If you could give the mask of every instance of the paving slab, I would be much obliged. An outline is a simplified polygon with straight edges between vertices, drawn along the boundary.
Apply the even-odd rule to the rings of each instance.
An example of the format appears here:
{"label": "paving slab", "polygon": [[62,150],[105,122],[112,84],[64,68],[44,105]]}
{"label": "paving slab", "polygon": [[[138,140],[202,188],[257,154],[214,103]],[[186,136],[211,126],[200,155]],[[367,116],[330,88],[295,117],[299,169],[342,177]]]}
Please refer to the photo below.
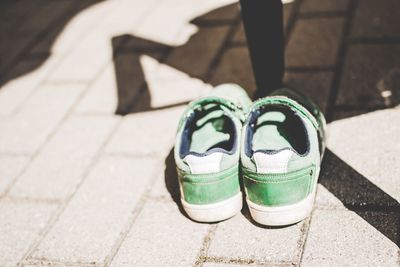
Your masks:
{"label": "paving slab", "polygon": [[313,214],[307,240],[305,246],[301,265],[308,266],[334,265],[345,266],[396,266],[398,263],[398,255],[399,251],[398,247],[361,218],[355,213],[344,209],[334,210],[322,210],[316,209]]}
{"label": "paving slab", "polygon": [[[92,6],[84,10],[69,20],[60,33],[56,36],[52,35],[54,34],[51,30],[34,44],[28,52],[29,55],[42,54],[46,54],[50,52],[52,56],[56,55],[58,56],[65,55],[82,42],[88,32],[93,31],[99,23],[99,18],[105,20],[112,10],[116,2],[103,1]],[[82,6],[89,3],[88,1],[79,1]],[[50,29],[57,31],[56,26],[60,26],[57,24]],[[51,51],[48,52],[49,46],[51,44]]]}
{"label": "paving slab", "polygon": [[118,103],[118,99],[117,92],[118,94],[117,81],[116,83],[114,64],[109,64],[96,80],[86,91],[82,98],[76,106],[74,110],[75,113],[87,113],[91,114],[96,113],[109,114],[113,114],[116,110]]}
{"label": "paving slab", "polygon": [[209,24],[213,23],[215,24],[220,23],[224,23],[228,24],[234,22],[235,20],[238,16],[240,11],[240,7],[234,0],[230,2],[234,2],[234,4],[227,5],[216,9],[206,13],[192,20],[192,23],[197,24],[205,24],[205,23]]}
{"label": "paving slab", "polygon": [[349,4],[349,0],[304,0],[301,5],[300,10],[300,14],[310,13],[321,12],[345,12],[348,10]]}
{"label": "paving slab", "polygon": [[398,26],[400,22],[400,18],[398,15],[398,11],[400,7],[399,1],[393,0],[383,0],[379,1],[369,0],[358,1],[354,16],[354,21],[351,30],[351,38],[385,38],[400,37],[400,30]]}
{"label": "paving slab", "polygon": [[18,28],[18,31],[23,32],[34,32],[38,34],[53,24],[62,17],[72,11],[72,9],[77,3],[76,1],[64,0],[58,0],[56,1],[47,1],[40,9],[27,19],[22,26]]}
{"label": "paving slab", "polygon": [[167,158],[165,159],[164,164],[161,164],[162,167],[156,179],[152,189],[148,194],[148,198],[160,199],[164,199],[168,201],[176,201],[178,204],[180,200],[179,197],[179,187],[177,174],[174,157],[173,150],[172,148]]}
{"label": "paving slab", "polygon": [[[84,1],[69,1],[76,3],[66,12],[65,12],[61,18],[56,18],[55,23],[51,23],[51,27],[47,27],[47,31],[38,38],[33,46],[29,49],[28,54],[31,55],[50,55],[54,53],[54,49],[52,49],[52,46],[62,34],[64,41],[66,36],[64,30],[67,25],[70,30],[73,26],[74,22],[78,20],[77,18],[79,13],[84,11],[84,9],[88,8],[92,5],[99,3],[97,0],[86,0]],[[80,23],[80,29],[74,29],[74,32],[78,38],[80,33],[85,30],[88,23]],[[52,17],[43,16],[48,20]],[[65,5],[65,3],[61,2],[60,5]],[[68,31],[71,32],[71,30]]]}
{"label": "paving slab", "polygon": [[17,264],[28,250],[40,233],[46,226],[52,214],[57,207],[57,205],[48,203],[41,203],[17,202],[7,199],[2,199],[0,202],[0,233],[1,237],[0,248],[0,266],[16,266]]}
{"label": "paving slab", "polygon": [[[400,121],[400,108],[390,109],[372,112],[346,119],[335,121],[329,125],[330,136],[328,140],[328,147],[334,153],[344,162],[396,200],[400,202],[400,190],[399,186],[400,169],[398,168],[400,157],[399,153],[400,149],[399,124],[394,122]],[[381,202],[384,206],[393,203],[384,197],[378,202],[379,195],[375,194],[371,194],[365,201],[371,203]],[[371,131],[371,129],[376,129],[376,131]]]}
{"label": "paving slab", "polygon": [[8,16],[14,16],[19,19],[21,19],[25,17],[30,14],[31,11],[37,11],[47,2],[44,0],[34,0],[30,1],[14,1],[13,5],[7,7],[7,9],[3,12]]}
{"label": "paving slab", "polygon": [[78,98],[84,88],[81,84],[70,84],[68,85],[49,85],[41,86],[27,102],[25,102],[24,107],[14,116],[5,118],[0,120],[0,153],[8,153],[33,155],[55,129],[62,119],[72,107]]}
{"label": "paving slab", "polygon": [[5,192],[14,180],[22,171],[29,161],[29,157],[20,156],[4,155],[0,155],[0,197],[2,197],[3,196]]}
{"label": "paving slab", "polygon": [[[112,61],[113,50],[112,43],[112,38],[127,32],[126,25],[128,25],[131,31],[142,22],[142,16],[149,6],[141,5],[134,9],[131,6],[137,2],[133,1],[123,1],[117,2],[107,1],[90,8],[84,12],[65,29],[62,35],[57,41],[53,49],[57,53],[63,52],[67,54],[62,62],[46,80],[56,82],[74,81],[89,82],[95,79],[96,75],[100,74],[102,69],[106,67],[107,63]],[[84,27],[78,31],[79,35],[74,33],[75,27]],[[60,42],[68,44],[68,48],[62,45],[59,47]],[[126,10],[121,15],[121,10]],[[129,7],[132,12],[128,13]]]}
{"label": "paving slab", "polygon": [[[159,42],[173,46],[179,46],[185,44],[193,34],[200,30],[195,24],[197,19],[201,20],[201,18],[206,17],[208,12],[213,12],[213,10],[238,2],[234,0],[229,0],[203,1],[194,5],[192,2],[179,0],[170,0],[163,2],[156,2],[152,8],[151,6],[151,12],[146,12],[146,21],[142,24],[136,33],[136,35],[146,39],[155,40]],[[165,25],[168,25],[168,31],[165,30]],[[226,11],[221,13],[229,13],[229,10]]]}
{"label": "paving slab", "polygon": [[[362,174],[353,168],[353,164],[342,159],[328,149],[325,154],[321,168],[321,172],[319,182],[339,199],[343,203],[347,206],[358,207],[369,206],[367,205],[382,207],[397,207],[399,202],[381,188],[375,185],[371,180],[373,177],[369,177]],[[385,180],[384,184],[390,182]],[[352,135],[356,136],[353,131]],[[368,167],[371,168],[373,164]]]}
{"label": "paving slab", "polygon": [[35,33],[27,33],[23,35],[17,36],[9,36],[8,32],[7,34],[2,33],[2,39],[6,39],[8,41],[0,43],[0,69],[1,73],[4,73],[15,64],[27,49],[32,42],[34,41],[35,37]]}
{"label": "paving slab", "polygon": [[185,72],[194,77],[205,77],[209,70],[211,64],[218,53],[219,53],[222,46],[226,40],[230,27],[228,26],[216,26],[212,27],[200,27],[198,32],[189,39],[187,43],[172,50],[165,63]]}
{"label": "paving slab", "polygon": [[345,60],[343,76],[340,83],[340,87],[336,104],[354,108],[368,108],[383,107],[387,106],[385,94],[390,94],[395,97],[394,101],[400,103],[400,92],[399,88],[400,80],[400,44],[352,44],[347,51],[348,55]]}
{"label": "paving slab", "polygon": [[15,113],[38,87],[57,62],[57,58],[53,58],[43,62],[43,58],[29,60],[20,61],[10,69],[4,77],[2,77],[0,92],[0,116],[3,117],[11,115]]}
{"label": "paving slab", "polygon": [[299,91],[308,96],[320,107],[322,111],[326,113],[328,105],[329,97],[334,73],[330,71],[303,72],[289,72],[291,71],[285,73],[283,81],[285,86],[292,88]]}
{"label": "paving slab", "polygon": [[180,213],[175,203],[162,201],[148,201],[140,214],[136,220],[113,261],[111,266],[188,266],[193,265],[196,261],[209,226],[208,224],[202,224],[193,222]]}
{"label": "paving slab", "polygon": [[299,260],[302,243],[302,237],[305,231],[306,221],[290,226],[278,228],[272,228],[262,227],[254,224],[241,214],[239,214],[234,217],[226,221],[219,223],[214,237],[211,242],[207,256],[208,258],[217,259],[221,257],[238,261],[251,261],[260,264],[267,264],[271,265],[278,264],[297,264]]}
{"label": "paving slab", "polygon": [[336,209],[343,208],[345,207],[343,203],[331,192],[322,185],[318,183],[317,187],[317,191],[315,199],[314,207],[316,208],[323,209]]}
{"label": "paving slab", "polygon": [[252,68],[247,47],[236,47],[225,50],[220,61],[213,74],[211,81],[212,84],[217,85],[223,83],[236,83],[243,87],[251,96],[254,91],[256,87],[254,79],[252,75]]}
{"label": "paving slab", "polygon": [[303,68],[311,67],[328,67],[336,65],[336,59],[342,36],[344,27],[344,18],[314,18],[312,19],[302,19],[298,20],[294,27],[287,46],[285,55],[286,67],[293,67]]}
{"label": "paving slab", "polygon": [[202,265],[204,267],[234,267],[255,266],[263,266],[265,265],[249,264],[239,264],[223,263],[219,263],[207,262]]}
{"label": "paving slab", "polygon": [[149,183],[153,180],[154,172],[157,168],[157,160],[144,158],[103,157],[96,165],[52,228],[32,254],[30,258],[45,259],[49,261],[89,263],[103,264],[117,241],[124,233],[137,203]]}
{"label": "paving slab", "polygon": [[184,110],[184,106],[174,108],[131,114],[124,117],[122,122],[116,131],[105,149],[105,153],[111,154],[143,156],[146,155],[159,156],[161,159],[167,156],[174,143],[175,134],[180,116]]}
{"label": "paving slab", "polygon": [[133,112],[157,109],[161,109],[186,104],[191,101],[207,94],[212,90],[212,86],[203,82],[202,80],[191,77],[186,73],[167,64],[161,63],[161,64],[155,59],[151,57],[144,57],[142,66],[145,74],[147,87],[142,90],[140,96],[138,96],[134,106],[132,109]]}
{"label": "paving slab", "polygon": [[15,29],[17,29],[28,19],[36,12],[40,10],[45,2],[44,0],[33,0],[31,1],[12,1],[14,3],[10,4],[11,1],[6,1],[2,1],[3,6],[1,12],[2,18],[2,22],[0,26],[1,32],[6,32],[12,34],[16,32]]}
{"label": "paving slab", "polygon": [[116,117],[84,116],[80,117],[76,116],[68,119],[46,145],[41,152],[32,162],[10,191],[10,195],[17,197],[23,197],[45,199],[53,199],[64,200],[74,191],[76,186],[82,181],[84,174],[107,139],[111,134],[118,120]]}

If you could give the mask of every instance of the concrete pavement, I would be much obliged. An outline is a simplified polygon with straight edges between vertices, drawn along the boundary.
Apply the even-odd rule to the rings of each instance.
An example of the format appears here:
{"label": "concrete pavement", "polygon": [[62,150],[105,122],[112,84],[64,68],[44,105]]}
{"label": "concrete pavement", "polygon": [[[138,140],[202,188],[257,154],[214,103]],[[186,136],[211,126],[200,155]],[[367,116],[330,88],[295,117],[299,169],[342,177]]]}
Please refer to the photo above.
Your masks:
{"label": "concrete pavement", "polygon": [[299,0],[285,5],[286,61],[285,84],[303,91],[324,109],[329,121],[328,149],[323,163],[315,208],[311,217],[297,224],[281,228],[260,227],[251,221],[246,206],[235,218],[215,224],[202,224],[191,221],[182,213],[171,151],[178,119],[187,102],[208,92],[219,83],[236,82],[252,93],[255,86],[237,2],[233,0],[102,0],[4,0],[0,4],[0,160],[0,266],[299,266],[400,266],[400,127],[400,33],[398,13],[400,2],[393,0]]}

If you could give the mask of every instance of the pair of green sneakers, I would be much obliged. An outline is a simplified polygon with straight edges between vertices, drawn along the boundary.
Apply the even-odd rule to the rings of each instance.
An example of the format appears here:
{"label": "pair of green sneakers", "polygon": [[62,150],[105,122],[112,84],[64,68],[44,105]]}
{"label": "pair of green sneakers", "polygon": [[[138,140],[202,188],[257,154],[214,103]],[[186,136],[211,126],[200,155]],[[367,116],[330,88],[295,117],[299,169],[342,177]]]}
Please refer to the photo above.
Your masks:
{"label": "pair of green sneakers", "polygon": [[324,151],[325,119],[317,106],[304,96],[288,89],[280,89],[268,96],[252,103],[246,92],[239,86],[232,84],[224,84],[215,88],[209,96],[191,102],[181,118],[176,139],[174,154],[177,167],[182,206],[191,219],[202,222],[213,222],[228,219],[240,211],[242,207],[242,197],[240,181],[242,179],[247,201],[252,218],[260,224],[275,226],[295,223],[307,217],[312,210],[321,160]]}

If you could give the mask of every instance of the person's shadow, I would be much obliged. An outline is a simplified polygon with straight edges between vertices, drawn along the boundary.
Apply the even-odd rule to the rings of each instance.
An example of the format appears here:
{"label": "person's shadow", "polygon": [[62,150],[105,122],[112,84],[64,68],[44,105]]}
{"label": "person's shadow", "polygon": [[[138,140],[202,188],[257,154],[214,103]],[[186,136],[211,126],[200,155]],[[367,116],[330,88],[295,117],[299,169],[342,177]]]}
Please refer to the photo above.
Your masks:
{"label": "person's shadow", "polygon": [[[27,1],[5,1],[0,4],[1,32],[3,34],[9,31],[7,38],[2,38],[1,42],[0,57],[0,89],[8,82],[35,70],[41,67],[51,55],[51,47],[57,38],[67,25],[69,21],[78,14],[91,7],[104,1],[105,0],[87,0],[83,1],[69,1],[71,2],[42,1],[39,3]],[[25,35],[21,39],[20,24],[26,20],[30,21],[34,24],[39,23],[28,28],[29,32],[21,32]],[[39,16],[44,9],[47,10],[58,16]],[[13,14],[11,18],[9,14]],[[17,37],[13,37],[14,33]],[[22,60],[23,64],[19,64]]]}
{"label": "person's shadow", "polygon": [[[146,82],[145,76],[139,60],[141,55],[148,55],[167,65],[186,73],[193,77],[216,86],[215,79],[211,79],[210,70],[197,62],[207,62],[212,68],[218,55],[209,52],[209,48],[202,49],[202,44],[213,43],[212,38],[216,35],[210,35],[214,28],[239,23],[240,19],[237,5],[231,5],[213,11],[197,18],[192,21],[200,30],[190,38],[186,44],[177,47],[173,47],[152,41],[143,39],[130,35],[124,35],[113,38],[114,60],[118,89],[118,105],[116,113],[122,115],[159,109],[164,109],[185,104],[181,102],[155,108],[151,107],[151,93]],[[319,183],[336,196],[348,209],[353,211],[388,238],[399,246],[400,242],[399,229],[400,222],[399,218],[400,206],[399,202],[379,188],[343,161],[331,151],[327,149],[323,162]],[[178,183],[173,154],[173,150],[171,150],[165,161],[165,186],[183,214],[184,212],[180,202]],[[231,20],[219,20],[214,18],[216,13],[225,15],[232,18]],[[383,211],[388,212],[393,212],[393,217],[383,219],[381,213],[373,211]],[[385,207],[367,204],[373,200],[378,200],[383,203]],[[228,76],[223,80],[218,80],[218,83],[229,82],[237,78]],[[244,206],[242,213],[250,220],[248,209]],[[250,69],[243,68],[242,71],[252,75]],[[294,81],[296,85],[301,87],[301,83]],[[250,88],[250,94],[255,88]],[[221,47],[214,50],[220,51]]]}

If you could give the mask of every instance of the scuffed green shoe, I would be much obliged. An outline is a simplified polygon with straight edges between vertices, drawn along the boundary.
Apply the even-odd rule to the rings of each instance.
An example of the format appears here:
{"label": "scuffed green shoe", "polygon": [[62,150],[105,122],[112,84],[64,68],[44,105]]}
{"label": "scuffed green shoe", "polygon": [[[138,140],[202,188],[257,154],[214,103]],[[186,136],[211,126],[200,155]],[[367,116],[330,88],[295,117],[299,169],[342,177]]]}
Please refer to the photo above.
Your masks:
{"label": "scuffed green shoe", "polygon": [[209,96],[191,102],[183,115],[179,124],[176,138],[174,154],[178,175],[182,205],[188,216],[194,220],[202,222],[211,222],[224,220],[233,216],[242,209],[242,197],[239,182],[239,167],[241,130],[246,111],[251,104],[251,101],[244,90],[235,84],[224,84],[215,88]]}
{"label": "scuffed green shoe", "polygon": [[324,152],[325,144],[325,131],[326,123],[323,115],[315,104],[299,93],[288,89],[279,89],[267,97],[258,100],[253,103],[243,127],[241,160],[246,198],[253,219],[260,224],[274,226],[293,224],[306,218],[311,212],[314,201],[321,160]]}

